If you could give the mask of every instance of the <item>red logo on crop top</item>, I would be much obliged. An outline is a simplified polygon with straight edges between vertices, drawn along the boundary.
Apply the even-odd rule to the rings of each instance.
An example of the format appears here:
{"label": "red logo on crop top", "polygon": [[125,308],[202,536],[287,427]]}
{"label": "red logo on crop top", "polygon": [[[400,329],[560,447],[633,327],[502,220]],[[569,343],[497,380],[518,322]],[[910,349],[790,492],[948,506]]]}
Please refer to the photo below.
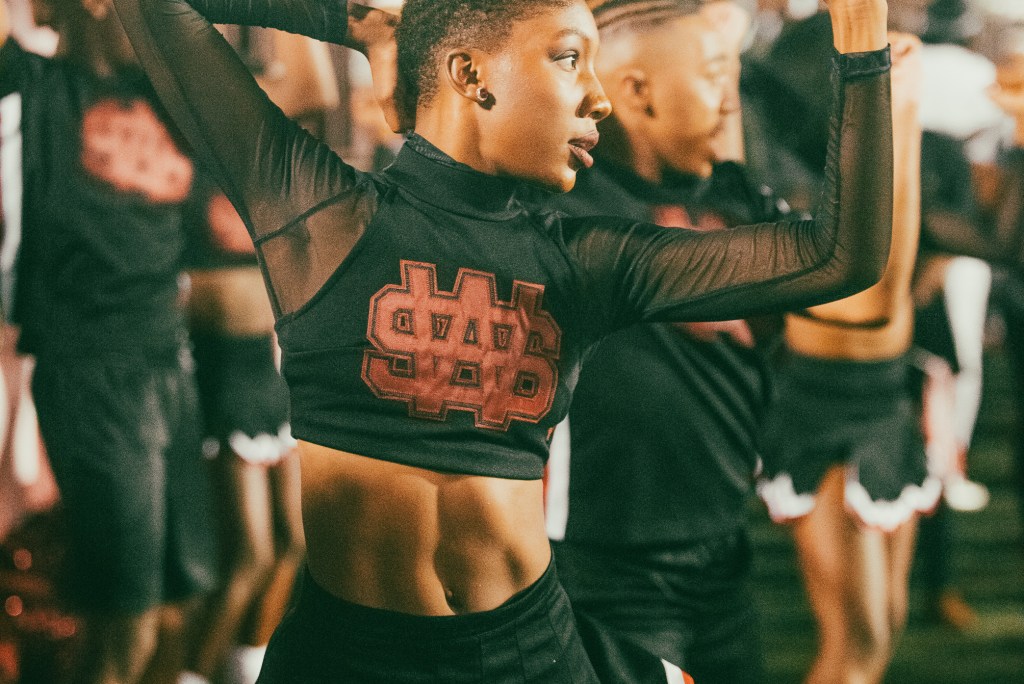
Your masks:
{"label": "red logo on crop top", "polygon": [[545,416],[552,406],[558,375],[556,361],[560,356],[561,332],[552,316],[541,309],[544,286],[515,281],[510,302],[498,301],[494,274],[460,268],[452,292],[438,291],[436,265],[402,260],[402,284],[384,287],[371,298],[367,337],[375,349],[365,352],[362,377],[377,397],[407,402],[410,416],[444,421],[449,410],[473,411],[476,427],[507,431],[512,419],[535,423]]}
{"label": "red logo on crop top", "polygon": [[192,163],[176,146],[167,129],[147,102],[138,99],[125,102],[103,98],[84,111],[82,125],[82,166],[89,175],[107,184],[119,192],[140,194],[154,204],[179,203],[187,198],[192,183],[193,169]]}

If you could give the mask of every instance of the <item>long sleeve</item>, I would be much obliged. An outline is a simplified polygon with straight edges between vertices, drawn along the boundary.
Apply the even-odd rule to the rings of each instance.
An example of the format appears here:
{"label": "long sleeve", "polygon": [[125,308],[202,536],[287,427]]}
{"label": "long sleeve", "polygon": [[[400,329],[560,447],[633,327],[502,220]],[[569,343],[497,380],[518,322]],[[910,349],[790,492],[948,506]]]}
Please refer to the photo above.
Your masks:
{"label": "long sleeve", "polygon": [[775,222],[707,233],[591,219],[562,219],[561,230],[570,258],[575,261],[588,298],[586,308],[599,327],[620,327],[639,320],[721,320],[741,318],[772,311],[800,308],[844,297],[874,284],[885,269],[890,245],[893,204],[892,129],[888,49],[834,57],[834,113],[831,124],[822,200],[816,220]]}
{"label": "long sleeve", "polygon": [[[372,198],[364,178],[340,159],[330,148],[292,122],[270,101],[212,22],[268,26],[340,43],[344,41],[348,23],[345,2],[326,3],[309,0],[116,0],[115,4],[130,39],[161,100],[195,152],[239,212],[253,238],[268,281],[271,297],[278,314],[297,310],[323,285],[364,231]],[[318,210],[332,199],[331,208]]]}

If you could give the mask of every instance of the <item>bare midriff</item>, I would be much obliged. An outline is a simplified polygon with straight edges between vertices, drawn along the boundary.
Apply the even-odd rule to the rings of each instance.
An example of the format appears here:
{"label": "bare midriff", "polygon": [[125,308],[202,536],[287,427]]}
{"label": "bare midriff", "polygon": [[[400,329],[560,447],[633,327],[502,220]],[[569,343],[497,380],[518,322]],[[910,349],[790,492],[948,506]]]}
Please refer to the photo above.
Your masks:
{"label": "bare midriff", "polygon": [[855,319],[836,321],[792,315],[786,317],[786,345],[793,351],[804,356],[828,359],[838,359],[868,362],[894,359],[906,353],[909,349],[913,333],[913,303],[909,294],[892,307],[892,315],[879,325],[864,325]]}
{"label": "bare midriff", "polygon": [[542,480],[521,480],[443,473],[354,454],[300,441],[303,520],[307,542],[307,564],[314,579],[328,592],[344,600],[365,606],[424,616],[455,615],[492,610],[538,580],[550,564],[550,548],[544,525]]}

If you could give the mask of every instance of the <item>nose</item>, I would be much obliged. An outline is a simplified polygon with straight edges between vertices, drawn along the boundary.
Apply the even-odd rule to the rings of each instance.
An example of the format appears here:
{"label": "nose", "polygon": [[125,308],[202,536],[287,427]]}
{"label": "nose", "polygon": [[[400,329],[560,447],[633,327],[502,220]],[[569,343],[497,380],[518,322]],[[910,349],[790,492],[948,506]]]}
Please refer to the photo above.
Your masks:
{"label": "nose", "polygon": [[591,118],[596,121],[600,121],[608,117],[612,111],[612,105],[595,73],[590,70],[587,86],[586,96],[581,104],[581,108],[579,114],[580,118]]}

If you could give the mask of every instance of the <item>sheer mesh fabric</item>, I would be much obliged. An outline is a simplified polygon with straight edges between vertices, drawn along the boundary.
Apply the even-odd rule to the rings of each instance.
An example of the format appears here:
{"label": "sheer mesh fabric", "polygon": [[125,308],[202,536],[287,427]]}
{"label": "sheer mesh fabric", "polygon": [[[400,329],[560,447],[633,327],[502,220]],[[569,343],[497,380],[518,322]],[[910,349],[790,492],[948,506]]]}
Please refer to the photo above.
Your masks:
{"label": "sheer mesh fabric", "polygon": [[[887,257],[892,208],[891,131],[887,50],[857,55],[838,55],[833,83],[840,116],[833,116],[826,172],[825,195],[817,220],[756,225],[719,233],[693,233],[613,220],[574,219],[553,225],[579,269],[587,296],[581,307],[601,307],[603,323],[614,328],[638,320],[734,319],[772,310],[808,306],[848,295],[875,282]],[[160,95],[189,140],[210,167],[246,223],[256,243],[278,315],[292,313],[304,306],[331,276],[362,235],[374,215],[378,194],[375,183],[343,162],[332,150],[291,122],[266,97],[210,21],[271,26],[342,43],[347,21],[345,3],[310,0],[192,0],[117,0],[118,11]]]}

